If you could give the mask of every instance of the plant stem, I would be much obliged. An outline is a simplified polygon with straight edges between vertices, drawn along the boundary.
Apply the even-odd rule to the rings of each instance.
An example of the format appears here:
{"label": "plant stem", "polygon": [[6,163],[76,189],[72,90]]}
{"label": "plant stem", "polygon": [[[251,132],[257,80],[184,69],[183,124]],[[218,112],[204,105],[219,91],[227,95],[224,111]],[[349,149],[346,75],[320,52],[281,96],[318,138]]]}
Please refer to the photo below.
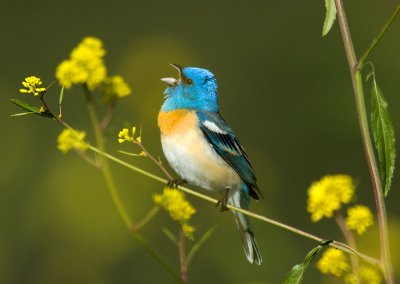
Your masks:
{"label": "plant stem", "polygon": [[168,271],[171,276],[179,283],[183,283],[182,282],[180,277],[167,261],[160,256],[157,251],[152,248],[148,243],[147,241],[140,233],[136,232],[132,232],[132,234],[136,241],[138,241],[147,251],[153,258],[157,260],[162,267],[167,271]]}
{"label": "plant stem", "polygon": [[371,52],[373,51],[384,35],[393,22],[396,17],[400,11],[400,2],[399,2],[390,18],[388,20],[380,32],[377,37],[375,37],[371,44],[367,49],[362,55],[359,60],[358,64],[358,68],[362,68],[362,67],[366,61]]}
{"label": "plant stem", "polygon": [[[292,232],[320,243],[324,241],[325,239],[319,237],[301,230],[272,219],[234,206],[228,204],[227,208],[241,213],[248,216],[284,229]],[[139,173],[162,183],[166,184],[167,180],[130,164],[104,152],[89,144],[87,148],[119,164],[123,166]],[[352,254],[356,255],[368,262],[374,265],[378,265],[379,261],[369,256],[359,252],[347,245],[340,242],[334,241],[328,245],[346,252]],[[205,195],[182,186],[178,186],[177,188],[189,194],[217,205],[218,200]]]}
{"label": "plant stem", "polygon": [[[334,218],[335,216],[335,220],[339,227],[348,245],[353,248],[356,249],[356,244],[355,240],[354,235],[347,227],[343,216],[340,211],[335,211]],[[353,274],[357,277],[357,283],[360,283],[359,274],[359,262],[358,258],[353,255],[350,256],[350,257]]]}
{"label": "plant stem", "polygon": [[150,158],[163,172],[167,177],[169,180],[173,180],[173,177],[166,169],[162,164],[161,160],[156,159],[153,155],[151,155],[147,149],[144,146],[141,142],[134,141],[133,143],[134,143],[140,147],[143,152],[144,152],[146,157]]}
{"label": "plant stem", "polygon": [[[114,179],[113,179],[108,161],[104,156],[100,156],[100,170],[101,170],[110,193],[120,215],[126,226],[131,230],[133,223],[124,205],[123,204],[115,185]],[[103,135],[99,125],[99,120],[95,108],[94,103],[91,92],[85,84],[84,86],[85,94],[86,98],[87,106],[89,114],[93,129],[94,129],[97,146],[100,150],[105,151],[105,145]]]}
{"label": "plant stem", "polygon": [[105,115],[101,121],[99,126],[101,130],[105,130],[111,122],[111,121],[113,117],[117,102],[115,99],[114,101],[110,102],[110,103],[107,108],[106,114]]}
{"label": "plant stem", "polygon": [[135,232],[139,230],[151,220],[159,211],[159,206],[153,206],[142,219],[142,220],[134,224],[133,225],[131,229]]}
{"label": "plant stem", "polygon": [[[180,278],[171,266],[159,255],[157,251],[152,248],[141,234],[134,230],[135,226],[126,209],[121,199],[116,187],[107,158],[103,155],[99,155],[100,165],[100,170],[101,170],[113,201],[116,207],[121,218],[133,236],[147,251],[151,255],[159,262],[161,266],[169,272],[173,278],[174,278],[179,282],[181,282]],[[85,84],[84,88],[87,104],[87,106],[90,118],[95,134],[97,145],[101,151],[105,151],[105,146],[103,134],[101,129],[91,93]]]}
{"label": "plant stem", "polygon": [[186,237],[184,233],[180,227],[179,229],[179,244],[178,242],[179,248],[180,268],[181,275],[181,279],[183,283],[187,283],[188,279],[187,269],[186,252],[186,245],[185,247],[186,241]]}
{"label": "plant stem", "polygon": [[341,32],[350,70],[354,93],[359,124],[360,127],[362,140],[371,177],[371,180],[376,203],[378,223],[380,236],[381,256],[381,264],[385,278],[387,283],[391,284],[394,283],[394,278],[390,255],[387,220],[384,198],[378,169],[372,145],[371,136],[370,136],[364,97],[361,71],[358,68],[358,64],[353,45],[342,0],[335,0]]}

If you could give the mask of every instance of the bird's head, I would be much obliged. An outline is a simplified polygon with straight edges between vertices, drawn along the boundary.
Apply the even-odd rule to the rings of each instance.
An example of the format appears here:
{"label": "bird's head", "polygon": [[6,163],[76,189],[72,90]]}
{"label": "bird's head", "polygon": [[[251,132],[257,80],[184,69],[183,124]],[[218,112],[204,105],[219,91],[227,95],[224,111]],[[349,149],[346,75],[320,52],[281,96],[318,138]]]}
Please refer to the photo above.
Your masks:
{"label": "bird's head", "polygon": [[188,109],[203,110],[213,112],[218,112],[218,106],[217,83],[213,74],[209,70],[192,67],[185,67],[175,64],[171,64],[171,66],[177,69],[179,73],[178,79],[172,78],[162,78],[161,80],[169,85],[164,92],[165,96],[165,101],[162,107],[162,111],[170,111],[178,109]]}

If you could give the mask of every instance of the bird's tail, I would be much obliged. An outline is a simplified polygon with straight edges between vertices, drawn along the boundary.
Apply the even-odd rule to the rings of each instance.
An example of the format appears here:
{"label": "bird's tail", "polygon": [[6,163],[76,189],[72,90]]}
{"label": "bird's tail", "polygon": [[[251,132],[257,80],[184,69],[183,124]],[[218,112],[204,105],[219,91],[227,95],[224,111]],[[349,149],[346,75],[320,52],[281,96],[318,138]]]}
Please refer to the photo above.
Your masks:
{"label": "bird's tail", "polygon": [[[256,241],[254,235],[250,222],[249,218],[245,215],[236,211],[232,210],[241,238],[246,257],[250,263],[255,263],[261,265],[262,261],[262,257]],[[248,193],[248,188],[246,184],[243,184],[243,188],[232,193],[228,198],[228,202],[234,206],[242,208],[248,210],[250,203],[250,197]]]}

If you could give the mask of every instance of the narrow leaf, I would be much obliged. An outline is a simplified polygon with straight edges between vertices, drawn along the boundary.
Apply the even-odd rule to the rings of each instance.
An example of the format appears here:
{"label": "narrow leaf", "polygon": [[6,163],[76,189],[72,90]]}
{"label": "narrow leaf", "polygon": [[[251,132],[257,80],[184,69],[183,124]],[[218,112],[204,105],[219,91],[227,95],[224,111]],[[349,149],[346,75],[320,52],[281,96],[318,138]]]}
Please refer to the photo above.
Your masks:
{"label": "narrow leaf", "polygon": [[10,101],[18,106],[23,109],[29,112],[42,116],[42,117],[53,118],[53,117],[50,113],[46,112],[40,112],[40,110],[38,107],[32,106],[24,102],[17,99],[10,99]]}
{"label": "narrow leaf", "polygon": [[59,97],[59,106],[63,105],[62,104],[63,97],[64,93],[64,85],[61,89]]}
{"label": "narrow leaf", "polygon": [[164,227],[163,226],[162,231],[166,236],[168,239],[172,241],[172,243],[173,243],[177,246],[178,246],[178,242],[179,243],[177,238],[176,237],[168,228]]}
{"label": "narrow leaf", "polygon": [[119,150],[116,152],[126,155],[131,156],[135,156],[139,157],[140,156],[144,156],[142,155],[139,153],[140,154],[128,152],[120,150]]}
{"label": "narrow leaf", "polygon": [[337,12],[334,0],[325,0],[326,14],[323,26],[322,35],[323,36],[327,35],[329,32],[335,21]]}
{"label": "narrow leaf", "polygon": [[322,248],[332,242],[333,241],[324,241],[319,245],[311,250],[306,256],[303,262],[304,263],[297,264],[293,267],[289,273],[289,274],[284,282],[284,284],[298,284],[302,283],[302,281],[304,274],[310,263],[315,257]]}
{"label": "narrow leaf", "polygon": [[27,115],[34,114],[36,113],[30,112],[25,112],[21,113],[11,114],[10,116],[14,117]]}
{"label": "narrow leaf", "polygon": [[395,143],[395,136],[393,126],[388,111],[388,105],[374,77],[371,92],[371,104],[372,108],[371,117],[372,130],[380,164],[380,175],[384,193],[386,197],[391,187],[391,183],[394,171],[396,154]]}
{"label": "narrow leaf", "polygon": [[187,267],[190,264],[194,256],[200,248],[210,236],[211,236],[215,229],[215,225],[214,227],[212,227],[203,234],[202,236],[191,249],[188,254],[187,259]]}
{"label": "narrow leaf", "polygon": [[61,119],[62,115],[62,103],[64,92],[64,85],[61,89],[59,97],[59,116]]}

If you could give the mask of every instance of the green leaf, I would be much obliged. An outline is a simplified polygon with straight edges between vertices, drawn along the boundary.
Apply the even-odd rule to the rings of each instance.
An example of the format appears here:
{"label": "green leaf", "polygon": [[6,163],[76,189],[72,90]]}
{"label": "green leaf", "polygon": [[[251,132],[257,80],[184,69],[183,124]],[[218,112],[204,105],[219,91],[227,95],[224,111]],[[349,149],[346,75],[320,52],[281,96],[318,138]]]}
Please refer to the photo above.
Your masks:
{"label": "green leaf", "polygon": [[371,92],[371,104],[372,108],[371,117],[372,130],[380,164],[380,174],[384,193],[386,197],[390,189],[395,166],[396,151],[395,146],[395,136],[393,126],[388,111],[388,105],[374,77]]}
{"label": "green leaf", "polygon": [[310,263],[315,257],[322,248],[332,242],[333,241],[324,241],[319,245],[311,250],[306,256],[303,262],[304,263],[297,264],[293,267],[289,273],[289,274],[284,282],[284,284],[298,284],[302,283],[302,281],[304,274]]}
{"label": "green leaf", "polygon": [[51,118],[55,118],[48,112],[40,112],[40,110],[38,107],[32,106],[24,102],[17,99],[10,99],[10,101],[18,106],[23,109],[29,112],[29,113],[33,113],[39,115],[43,117]]}
{"label": "green leaf", "polygon": [[140,154],[128,152],[120,150],[117,151],[117,152],[125,155],[132,156],[140,157],[144,155],[140,153],[138,153]]}
{"label": "green leaf", "polygon": [[64,94],[64,85],[61,89],[59,97],[59,118],[63,117],[62,116],[62,102]]}
{"label": "green leaf", "polygon": [[327,35],[329,32],[335,21],[337,12],[334,0],[325,0],[326,14],[323,26],[322,35],[323,36]]}
{"label": "green leaf", "polygon": [[162,231],[166,236],[168,239],[172,241],[172,243],[176,245],[177,247],[179,244],[178,239],[176,237],[168,228],[164,227],[163,226]]}
{"label": "green leaf", "polygon": [[27,115],[36,114],[32,112],[24,112],[22,113],[11,114],[10,116],[15,117],[19,116],[23,116]]}
{"label": "green leaf", "polygon": [[61,89],[59,97],[59,106],[63,105],[62,104],[63,97],[64,93],[64,85]]}
{"label": "green leaf", "polygon": [[210,236],[211,236],[215,229],[215,225],[214,227],[212,227],[203,234],[202,236],[191,249],[188,254],[186,263],[188,267],[194,256],[200,248]]}

